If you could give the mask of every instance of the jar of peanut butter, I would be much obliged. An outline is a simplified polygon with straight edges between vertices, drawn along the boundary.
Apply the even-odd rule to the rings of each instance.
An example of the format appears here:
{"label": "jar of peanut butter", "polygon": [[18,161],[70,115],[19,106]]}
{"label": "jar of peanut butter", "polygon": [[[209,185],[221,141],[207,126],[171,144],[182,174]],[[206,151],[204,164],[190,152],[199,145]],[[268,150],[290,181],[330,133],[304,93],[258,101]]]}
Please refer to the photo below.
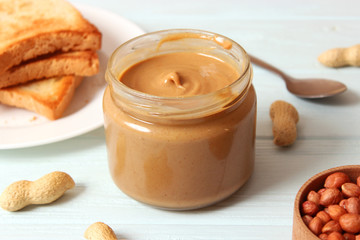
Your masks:
{"label": "jar of peanut butter", "polygon": [[106,73],[108,86],[104,94],[103,106],[107,149],[110,173],[116,185],[127,195],[143,203],[162,208],[174,210],[194,209],[211,205],[228,197],[239,189],[249,178],[253,172],[256,119],[256,96],[252,83],[252,68],[247,54],[239,44],[223,36],[209,32],[197,30],[167,30],[145,34],[128,41],[115,50],[109,60]]}

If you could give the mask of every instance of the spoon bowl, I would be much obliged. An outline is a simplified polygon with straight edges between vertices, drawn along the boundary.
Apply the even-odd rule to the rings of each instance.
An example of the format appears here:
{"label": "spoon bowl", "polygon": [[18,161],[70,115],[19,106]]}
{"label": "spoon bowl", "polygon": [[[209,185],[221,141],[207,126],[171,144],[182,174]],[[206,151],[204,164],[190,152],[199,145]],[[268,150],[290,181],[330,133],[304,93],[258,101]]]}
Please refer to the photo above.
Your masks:
{"label": "spoon bowl", "polygon": [[302,79],[298,79],[290,76],[286,74],[282,71],[258,58],[251,55],[249,55],[251,62],[257,65],[275,73],[281,76],[285,82],[287,87],[288,91],[297,96],[301,98],[309,98],[313,99],[318,98],[322,98],[334,96],[343,92],[348,88],[342,83],[337,81],[326,79],[312,78]]}
{"label": "spoon bowl", "polygon": [[347,90],[347,87],[342,83],[337,81],[326,79],[319,79],[315,78],[307,79],[298,79],[289,77],[285,80],[288,91],[297,96],[303,98],[321,98],[330,97],[341,93]]}

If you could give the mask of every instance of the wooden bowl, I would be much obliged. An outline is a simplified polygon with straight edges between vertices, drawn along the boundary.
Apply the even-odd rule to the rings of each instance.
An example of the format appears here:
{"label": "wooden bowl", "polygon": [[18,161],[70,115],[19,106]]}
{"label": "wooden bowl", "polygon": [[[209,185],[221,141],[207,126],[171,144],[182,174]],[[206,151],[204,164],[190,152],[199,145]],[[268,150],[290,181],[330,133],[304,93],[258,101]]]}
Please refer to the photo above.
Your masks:
{"label": "wooden bowl", "polygon": [[310,231],[303,221],[301,216],[300,209],[301,204],[306,200],[308,193],[312,190],[316,191],[323,188],[324,183],[327,176],[335,172],[341,172],[345,173],[349,176],[352,181],[356,183],[356,179],[360,174],[360,165],[349,165],[345,166],[342,166],[329,169],[319,173],[315,175],[306,181],[302,186],[298,192],[296,196],[294,204],[293,223],[292,240],[320,240],[317,236]]}

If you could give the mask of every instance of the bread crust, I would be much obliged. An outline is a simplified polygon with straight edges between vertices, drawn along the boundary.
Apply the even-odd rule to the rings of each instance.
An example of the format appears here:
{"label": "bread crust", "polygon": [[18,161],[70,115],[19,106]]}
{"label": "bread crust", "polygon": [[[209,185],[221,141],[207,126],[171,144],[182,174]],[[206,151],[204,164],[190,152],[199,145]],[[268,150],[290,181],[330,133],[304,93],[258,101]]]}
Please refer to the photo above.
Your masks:
{"label": "bread crust", "polygon": [[63,0],[0,0],[0,75],[13,66],[17,65],[24,61],[46,54],[58,51],[66,52],[69,51],[98,50],[101,46],[101,34],[97,28],[89,22],[69,3]]}
{"label": "bread crust", "polygon": [[51,120],[55,120],[61,117],[63,113],[70,103],[76,88],[81,82],[83,77],[70,75],[61,77],[45,79],[34,81],[24,84],[18,86],[0,89],[0,102],[7,105],[26,109],[37,113],[46,117]]}
{"label": "bread crust", "polygon": [[73,75],[82,76],[91,76],[97,74],[99,70],[99,59],[97,53],[92,51],[76,51],[78,52],[58,53],[52,54],[36,58],[13,67],[0,75],[0,88],[7,87],[27,82],[31,80],[54,77],[57,76]]}
{"label": "bread crust", "polygon": [[76,88],[82,80],[82,76],[90,76],[96,74],[99,70],[99,61],[96,51],[101,48],[101,33],[96,27],[83,17],[81,13],[66,0],[0,0],[0,103],[30,110],[53,120],[60,118],[72,99]]}

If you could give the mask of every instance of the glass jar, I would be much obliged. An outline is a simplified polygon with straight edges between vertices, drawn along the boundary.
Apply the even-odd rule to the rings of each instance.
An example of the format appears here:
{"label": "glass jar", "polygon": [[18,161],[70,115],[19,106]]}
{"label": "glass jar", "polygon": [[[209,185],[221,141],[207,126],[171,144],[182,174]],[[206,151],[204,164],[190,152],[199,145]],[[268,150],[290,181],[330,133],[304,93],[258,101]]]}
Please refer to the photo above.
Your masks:
{"label": "glass jar", "polygon": [[[235,192],[246,182],[253,172],[254,160],[256,117],[256,96],[252,83],[252,69],[249,58],[243,48],[235,42],[223,36],[209,32],[197,30],[167,30],[142,35],[125,43],[115,50],[109,60],[106,72],[107,88],[104,94],[103,107],[104,113],[106,140],[110,173],[116,185],[126,194],[139,201],[156,207],[175,210],[186,210],[208,206],[226,198]],[[208,94],[185,97],[162,97],[146,94],[130,88],[119,81],[120,74],[130,66],[142,60],[161,54],[182,51],[194,51],[217,57],[234,66],[240,73],[240,78],[226,87]]]}

